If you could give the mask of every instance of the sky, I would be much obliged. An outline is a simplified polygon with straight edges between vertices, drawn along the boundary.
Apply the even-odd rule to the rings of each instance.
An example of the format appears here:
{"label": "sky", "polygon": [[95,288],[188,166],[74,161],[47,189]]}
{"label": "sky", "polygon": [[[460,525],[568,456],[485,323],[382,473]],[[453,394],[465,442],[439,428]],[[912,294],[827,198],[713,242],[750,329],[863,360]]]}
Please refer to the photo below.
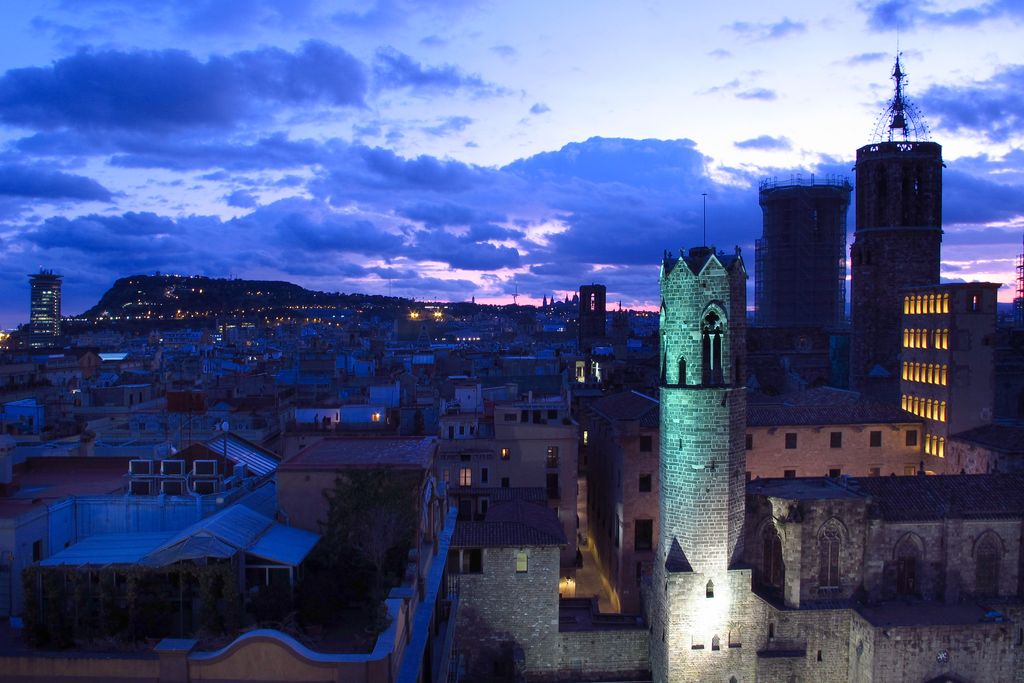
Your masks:
{"label": "sky", "polygon": [[855,149],[871,142],[893,88],[890,75],[897,50],[908,78],[906,92],[944,152],[943,279],[999,281],[1001,301],[1013,299],[1014,263],[1024,236],[1024,6],[1020,0],[778,2],[376,0],[323,2],[316,0],[0,0],[0,269],[0,326],[11,327],[28,318],[28,274],[45,267],[64,275],[64,314],[87,310],[118,277],[159,272],[289,281],[323,291],[379,293],[433,300],[534,303],[573,293],[582,283],[604,283],[612,306],[654,307],[661,253],[701,244],[705,203],[708,243],[728,251],[740,245],[751,272],[762,223],[756,187],[765,178],[852,176]]}

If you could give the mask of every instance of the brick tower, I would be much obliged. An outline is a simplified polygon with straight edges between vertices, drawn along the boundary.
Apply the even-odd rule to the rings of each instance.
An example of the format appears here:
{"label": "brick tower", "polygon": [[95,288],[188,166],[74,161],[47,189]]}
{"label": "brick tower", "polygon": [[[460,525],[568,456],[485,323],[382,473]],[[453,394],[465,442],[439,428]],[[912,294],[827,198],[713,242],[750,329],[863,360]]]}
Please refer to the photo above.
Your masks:
{"label": "brick tower", "polygon": [[[750,593],[750,570],[729,570],[742,553],[745,477],[745,377],[742,365],[745,354],[745,298],[747,274],[738,248],[733,256],[715,252],[714,248],[697,247],[677,258],[666,254],[661,269],[661,363],[660,528],[653,580],[646,602],[652,627],[651,646],[652,671],[656,681],[703,680],[714,660],[699,656],[702,650],[726,647],[731,625],[743,616]],[[737,674],[753,671],[754,664],[739,656],[729,664]]]}
{"label": "brick tower", "polygon": [[904,75],[897,57],[892,77],[895,83],[895,93],[876,135],[878,141],[856,150],[856,228],[851,253],[851,387],[879,399],[893,401],[898,399],[901,300],[903,289],[937,284],[939,280],[941,229],[942,171],[941,145],[925,140],[926,131],[915,108],[907,102],[903,93]]}

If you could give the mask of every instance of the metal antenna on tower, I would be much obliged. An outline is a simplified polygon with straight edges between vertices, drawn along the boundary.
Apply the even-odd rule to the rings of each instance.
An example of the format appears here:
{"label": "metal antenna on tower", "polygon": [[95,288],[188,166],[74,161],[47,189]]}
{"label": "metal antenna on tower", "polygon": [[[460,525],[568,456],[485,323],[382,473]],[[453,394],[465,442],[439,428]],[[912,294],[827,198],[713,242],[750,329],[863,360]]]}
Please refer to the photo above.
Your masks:
{"label": "metal antenna on tower", "polygon": [[706,227],[706,202],[707,192],[703,193],[702,192],[703,211],[703,246],[707,248]]}

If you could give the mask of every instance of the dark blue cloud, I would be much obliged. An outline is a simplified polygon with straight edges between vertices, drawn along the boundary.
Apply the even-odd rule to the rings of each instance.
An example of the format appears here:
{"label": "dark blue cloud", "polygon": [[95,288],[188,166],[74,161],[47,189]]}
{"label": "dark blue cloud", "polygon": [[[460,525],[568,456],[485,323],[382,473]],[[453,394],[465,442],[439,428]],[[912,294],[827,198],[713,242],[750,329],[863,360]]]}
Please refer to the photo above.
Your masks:
{"label": "dark blue cloud", "polygon": [[774,137],[767,135],[762,135],[755,138],[739,141],[734,143],[735,147],[742,149],[771,150],[787,150],[791,149],[791,144],[788,138],[783,136],[779,137]]}
{"label": "dark blue cloud", "polygon": [[112,199],[111,192],[94,180],[83,176],[16,164],[2,164],[0,168],[0,195],[6,195],[45,199],[61,199],[92,200],[108,202]]}
{"label": "dark blue cloud", "polygon": [[871,64],[887,60],[892,58],[892,55],[882,52],[870,52],[866,53],[861,53],[850,57],[845,60],[846,64],[851,66],[865,64]]}
{"label": "dark blue cloud", "polygon": [[743,91],[737,92],[735,96],[740,99],[770,101],[777,99],[777,95],[776,92],[770,89],[762,88],[753,88]]}
{"label": "dark blue cloud", "polygon": [[867,14],[869,26],[873,29],[882,31],[901,30],[907,31],[920,27],[931,27],[952,26],[956,27],[973,26],[989,20],[1002,20],[1019,21],[1024,20],[1024,5],[1018,0],[995,0],[949,11],[932,11],[930,4],[914,0],[885,0],[881,2],[860,2],[860,8]]}
{"label": "dark blue cloud", "polygon": [[244,190],[237,190],[225,196],[225,202],[230,206],[241,208],[253,208],[258,205],[258,201],[252,193]]}
{"label": "dark blue cloud", "polygon": [[728,27],[741,36],[753,41],[774,40],[783,38],[787,36],[806,32],[807,28],[805,23],[792,21],[787,17],[777,22],[771,23],[754,23],[742,21],[735,22]]}
{"label": "dark blue cloud", "polygon": [[413,93],[424,94],[451,93],[457,91],[465,91],[475,96],[490,96],[504,93],[501,89],[485,81],[478,75],[465,73],[455,65],[425,66],[408,55],[393,48],[383,48],[377,51],[374,66],[374,74],[378,86],[385,89],[408,89]]}
{"label": "dark blue cloud", "polygon": [[446,118],[436,125],[425,127],[422,130],[429,135],[436,137],[443,137],[455,133],[459,133],[463,131],[475,121],[469,116],[451,116]]}
{"label": "dark blue cloud", "polygon": [[68,127],[86,129],[170,130],[198,126],[227,128],[242,118],[262,112],[257,106],[261,101],[289,105],[319,103],[338,106],[362,106],[366,85],[362,64],[341,48],[311,40],[293,54],[273,47],[199,61],[187,52],[175,50],[155,52],[81,51],[50,66],[8,70],[0,79],[0,121],[13,125],[45,129]]}
{"label": "dark blue cloud", "polygon": [[546,113],[551,111],[549,106],[541,102],[537,102],[530,107],[530,113],[534,115],[538,115]]}
{"label": "dark blue cloud", "polygon": [[1003,142],[1013,137],[1018,137],[1024,129],[1024,65],[1010,65],[1002,68],[989,79],[960,86],[935,85],[928,88],[918,99],[921,108],[934,123],[936,128],[954,132],[966,131],[975,133],[996,142]]}
{"label": "dark blue cloud", "polygon": [[450,202],[419,202],[396,209],[396,213],[401,216],[420,223],[429,228],[436,228],[450,226],[467,226],[473,223],[487,221],[500,221],[504,220],[503,216],[492,211],[484,211]]}

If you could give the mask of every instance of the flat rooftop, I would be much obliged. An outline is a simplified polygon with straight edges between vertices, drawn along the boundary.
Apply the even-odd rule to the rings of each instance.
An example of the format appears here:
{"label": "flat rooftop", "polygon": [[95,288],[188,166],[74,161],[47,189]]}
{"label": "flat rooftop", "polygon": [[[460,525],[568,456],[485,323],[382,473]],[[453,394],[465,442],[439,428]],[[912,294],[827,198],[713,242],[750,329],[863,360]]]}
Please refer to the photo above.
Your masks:
{"label": "flat rooftop", "polygon": [[434,437],[353,437],[339,436],[325,438],[305,448],[289,461],[279,466],[278,471],[333,470],[343,468],[367,468],[382,467],[424,469],[429,467],[434,453],[436,441]]}
{"label": "flat rooftop", "polygon": [[16,517],[36,507],[42,507],[72,495],[98,495],[123,493],[125,476],[128,472],[128,461],[132,458],[112,457],[29,457],[23,465],[16,466],[13,475],[13,486],[0,493],[0,519]]}

